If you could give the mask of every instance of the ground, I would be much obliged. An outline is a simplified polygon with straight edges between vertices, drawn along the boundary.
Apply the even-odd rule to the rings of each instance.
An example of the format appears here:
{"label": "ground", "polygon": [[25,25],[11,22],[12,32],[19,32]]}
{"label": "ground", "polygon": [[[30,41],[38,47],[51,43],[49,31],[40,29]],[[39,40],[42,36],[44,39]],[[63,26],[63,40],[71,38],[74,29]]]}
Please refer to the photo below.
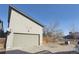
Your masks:
{"label": "ground", "polygon": [[22,48],[24,49],[20,48],[15,48],[8,50],[3,49],[3,43],[4,42],[0,43],[0,54],[78,54],[78,53],[74,51],[74,49],[75,45],[73,44],[65,45],[58,43],[51,43],[45,44],[42,46],[34,46],[27,49],[28,48]]}
{"label": "ground", "polygon": [[49,44],[42,46],[37,46],[31,47],[27,49],[18,49],[14,48],[10,50],[4,51],[6,50],[2,50],[1,53],[2,54],[78,54],[78,53],[74,51],[75,44],[74,46],[73,44],[67,45],[60,45],[56,43],[49,43]]}

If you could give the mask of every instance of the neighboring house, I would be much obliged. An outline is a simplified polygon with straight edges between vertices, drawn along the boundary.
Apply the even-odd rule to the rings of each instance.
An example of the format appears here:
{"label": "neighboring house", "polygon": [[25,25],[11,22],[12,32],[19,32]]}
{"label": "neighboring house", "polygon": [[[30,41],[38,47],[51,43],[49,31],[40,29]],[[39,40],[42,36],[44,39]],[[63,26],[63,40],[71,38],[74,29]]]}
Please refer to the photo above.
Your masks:
{"label": "neighboring house", "polygon": [[69,35],[64,36],[65,39],[77,39],[78,41],[79,37],[79,32],[73,32],[75,33],[69,32]]}
{"label": "neighboring house", "polygon": [[65,41],[71,41],[73,39],[77,41],[79,41],[79,32],[72,32],[74,33],[70,32],[69,33],[69,34],[65,36],[64,35]]}
{"label": "neighboring house", "polygon": [[14,7],[13,6],[9,6],[9,14],[8,18],[9,16],[8,21],[8,34],[7,38],[6,49],[17,48],[29,48],[30,47],[42,45],[43,37],[43,25],[41,25],[41,24],[37,22],[33,19],[30,17],[26,15],[22,12],[18,10]]}

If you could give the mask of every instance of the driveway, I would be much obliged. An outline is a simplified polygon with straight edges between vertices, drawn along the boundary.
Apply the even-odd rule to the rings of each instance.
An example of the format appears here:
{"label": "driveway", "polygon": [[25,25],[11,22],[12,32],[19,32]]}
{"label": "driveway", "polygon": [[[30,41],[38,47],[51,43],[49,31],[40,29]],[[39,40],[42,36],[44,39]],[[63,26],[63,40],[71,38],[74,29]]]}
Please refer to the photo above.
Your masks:
{"label": "driveway", "polygon": [[47,50],[45,50],[34,53],[27,52],[19,50],[10,50],[12,51],[8,51],[4,52],[6,51],[0,52],[0,54],[79,54],[79,53],[78,53],[74,51],[65,51],[53,53]]}
{"label": "driveway", "polygon": [[25,51],[17,50],[12,50],[10,51],[6,51],[5,54],[32,54],[30,53]]}
{"label": "driveway", "polygon": [[0,52],[0,54],[32,54],[30,53],[25,51],[17,50],[12,50],[8,51],[4,51]]}
{"label": "driveway", "polygon": [[1,51],[0,53],[3,54],[76,54],[78,52],[73,51],[74,47],[74,45],[68,45],[62,46],[55,44],[52,45],[52,44],[49,46],[37,46],[31,47],[27,49],[22,48],[24,49],[16,49],[8,50],[5,52],[6,51]]}
{"label": "driveway", "polygon": [[65,51],[63,52],[57,52],[52,54],[79,54],[78,52],[72,51]]}

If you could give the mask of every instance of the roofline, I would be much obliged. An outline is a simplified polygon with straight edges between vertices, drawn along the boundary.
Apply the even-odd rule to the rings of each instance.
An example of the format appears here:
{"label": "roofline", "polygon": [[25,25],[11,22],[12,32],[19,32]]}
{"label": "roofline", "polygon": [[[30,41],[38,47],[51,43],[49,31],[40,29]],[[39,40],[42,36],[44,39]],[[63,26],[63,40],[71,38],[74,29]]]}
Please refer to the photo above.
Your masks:
{"label": "roofline", "polygon": [[36,21],[32,18],[30,16],[26,15],[15,7],[10,5],[9,4],[8,16],[8,26],[9,28],[10,18],[12,9],[17,12],[19,13],[30,20],[34,22],[42,27],[44,27],[44,26]]}

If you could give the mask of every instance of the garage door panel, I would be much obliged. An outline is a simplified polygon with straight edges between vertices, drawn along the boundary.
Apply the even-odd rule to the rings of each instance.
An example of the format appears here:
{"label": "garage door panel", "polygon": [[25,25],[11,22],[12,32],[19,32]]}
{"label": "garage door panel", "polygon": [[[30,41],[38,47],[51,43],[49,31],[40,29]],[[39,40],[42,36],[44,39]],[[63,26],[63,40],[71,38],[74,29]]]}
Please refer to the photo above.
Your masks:
{"label": "garage door panel", "polygon": [[29,35],[25,34],[27,35],[19,34],[14,34],[14,38],[13,45],[15,47],[20,47],[24,48],[34,46],[38,46],[39,42],[39,35]]}

